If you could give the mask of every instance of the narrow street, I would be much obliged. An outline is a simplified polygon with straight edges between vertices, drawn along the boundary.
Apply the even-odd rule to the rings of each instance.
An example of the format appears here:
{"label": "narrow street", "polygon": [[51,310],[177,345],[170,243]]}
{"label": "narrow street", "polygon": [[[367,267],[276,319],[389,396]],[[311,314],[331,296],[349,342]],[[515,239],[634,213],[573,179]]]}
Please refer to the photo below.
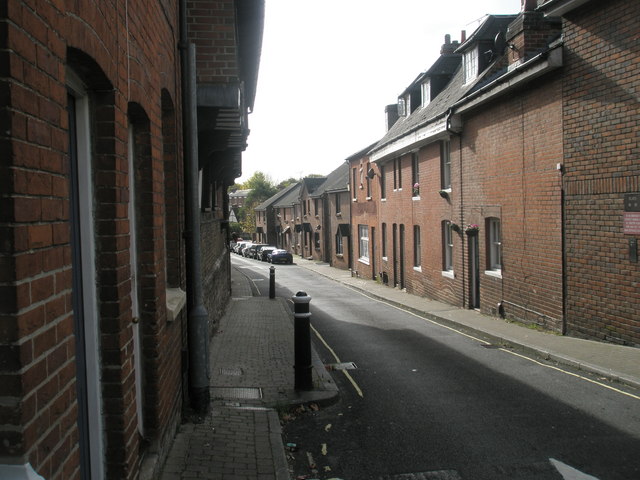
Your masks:
{"label": "narrow street", "polygon": [[[293,414],[284,425],[285,443],[296,444],[290,451],[295,477],[351,480],[368,479],[593,479],[640,479],[640,393],[564,367],[558,368],[479,340],[384,303],[296,265],[276,266],[277,295],[286,298],[301,290],[310,294],[314,345],[325,364],[346,364],[347,370],[334,370],[332,374],[342,393],[338,404]],[[259,294],[268,295],[268,264],[232,255],[232,262],[251,278]]]}

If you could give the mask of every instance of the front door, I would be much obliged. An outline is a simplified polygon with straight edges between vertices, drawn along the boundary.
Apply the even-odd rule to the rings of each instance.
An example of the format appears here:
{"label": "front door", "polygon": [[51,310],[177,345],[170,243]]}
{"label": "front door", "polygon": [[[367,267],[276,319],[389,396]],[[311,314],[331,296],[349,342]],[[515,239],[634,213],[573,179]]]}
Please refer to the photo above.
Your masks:
{"label": "front door", "polygon": [[479,252],[478,235],[467,235],[469,246],[468,245],[469,277],[469,308],[480,308],[480,285]]}
{"label": "front door", "polygon": [[400,275],[400,289],[404,289],[406,287],[405,282],[405,253],[404,249],[405,243],[405,228],[404,224],[400,224],[400,232],[399,249],[400,253],[399,257],[400,257],[399,261]]}
{"label": "front door", "polygon": [[398,276],[397,247],[397,224],[393,224],[392,229],[392,246],[393,268],[393,285],[394,287],[398,285],[398,279],[397,274]]}
{"label": "front door", "polygon": [[93,181],[92,177],[89,111],[89,99],[83,83],[69,70],[67,76],[69,84],[68,103],[70,178],[70,215],[72,270],[72,301],[74,329],[76,340],[76,386],[78,409],[80,476],[84,479],[101,479],[104,475],[104,457],[101,385],[100,351],[97,292],[96,283],[97,276],[95,255]]}

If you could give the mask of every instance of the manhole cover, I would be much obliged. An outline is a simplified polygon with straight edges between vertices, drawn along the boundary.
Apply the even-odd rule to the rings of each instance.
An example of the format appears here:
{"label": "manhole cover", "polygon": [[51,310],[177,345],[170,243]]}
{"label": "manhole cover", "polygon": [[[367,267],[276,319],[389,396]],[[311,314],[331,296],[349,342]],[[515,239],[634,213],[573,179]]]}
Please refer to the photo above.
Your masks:
{"label": "manhole cover", "polygon": [[342,363],[329,364],[325,365],[326,370],[353,370],[358,368],[354,362],[344,362]]}
{"label": "manhole cover", "polygon": [[238,367],[234,367],[230,368],[220,368],[218,372],[222,375],[231,376],[241,376],[243,373],[242,369]]}
{"label": "manhole cover", "polygon": [[211,390],[212,397],[216,399],[262,399],[262,390],[259,388],[253,388],[219,387],[212,387]]}

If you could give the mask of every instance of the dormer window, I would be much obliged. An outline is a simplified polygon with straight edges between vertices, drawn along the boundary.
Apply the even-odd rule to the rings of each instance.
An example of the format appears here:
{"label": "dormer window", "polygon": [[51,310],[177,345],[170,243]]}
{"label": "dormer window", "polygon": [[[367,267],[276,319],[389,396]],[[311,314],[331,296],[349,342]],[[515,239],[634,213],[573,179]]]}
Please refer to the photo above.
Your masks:
{"label": "dormer window", "polygon": [[407,115],[407,107],[405,98],[401,97],[398,100],[398,116],[402,117]]}
{"label": "dormer window", "polygon": [[429,104],[431,99],[431,84],[430,79],[426,79],[421,85],[421,93],[422,105],[423,107]]}
{"label": "dormer window", "polygon": [[464,60],[464,83],[466,84],[476,79],[478,74],[479,67],[478,60],[478,46],[464,53],[463,62]]}

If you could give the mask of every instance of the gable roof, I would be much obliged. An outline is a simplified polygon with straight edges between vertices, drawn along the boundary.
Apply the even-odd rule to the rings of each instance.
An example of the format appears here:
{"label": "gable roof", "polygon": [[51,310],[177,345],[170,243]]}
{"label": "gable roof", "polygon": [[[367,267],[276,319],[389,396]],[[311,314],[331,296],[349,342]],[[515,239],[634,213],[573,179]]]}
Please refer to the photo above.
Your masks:
{"label": "gable roof", "polygon": [[279,200],[291,190],[300,185],[299,183],[295,183],[281,190],[254,208],[254,211],[259,211],[266,210],[266,208],[270,206],[275,202]]}
{"label": "gable roof", "polygon": [[291,186],[287,193],[274,203],[273,206],[277,208],[286,207],[290,207],[298,203],[299,199],[300,191],[302,187],[302,183],[299,182]]}
{"label": "gable roof", "polygon": [[349,176],[349,167],[348,163],[344,162],[327,176],[325,181],[314,191],[311,197],[320,197],[325,193],[339,191],[346,191],[348,186]]}

